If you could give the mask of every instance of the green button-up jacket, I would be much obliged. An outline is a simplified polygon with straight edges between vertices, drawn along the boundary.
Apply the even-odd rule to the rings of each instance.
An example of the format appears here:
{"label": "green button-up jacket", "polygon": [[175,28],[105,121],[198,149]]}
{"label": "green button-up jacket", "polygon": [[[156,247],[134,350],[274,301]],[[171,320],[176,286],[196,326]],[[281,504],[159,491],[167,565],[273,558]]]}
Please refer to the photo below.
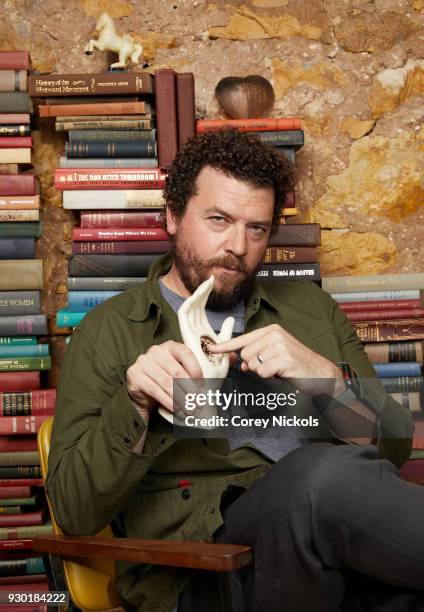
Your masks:
{"label": "green button-up jacket", "polygon": [[[231,451],[226,439],[211,438],[179,439],[173,435],[172,426],[155,412],[150,419],[143,453],[136,452],[135,447],[146,427],[127,394],[126,371],[150,346],[170,340],[182,341],[176,314],[161,296],[158,280],[170,267],[170,258],[166,256],[157,260],[151,268],[147,281],[109,300],[89,313],[75,330],[67,350],[61,374],[52,438],[46,487],[58,523],[64,532],[71,535],[93,535],[110,522],[117,536],[162,539],[212,541],[214,532],[222,523],[219,505],[221,494],[230,483],[248,488],[271,467],[272,462],[251,445]],[[375,378],[375,373],[349,321],[331,297],[313,283],[306,281],[257,281],[246,302],[246,332],[277,323],[311,349],[334,362],[348,361],[361,378]],[[178,596],[189,578],[186,569],[118,563],[118,587],[123,597],[141,612],[169,612],[177,602]],[[369,390],[365,381],[361,386],[364,395],[379,418],[379,447],[381,455],[399,467],[410,455],[413,426],[408,411],[374,385]],[[182,478],[191,481],[190,496],[183,495],[178,483]],[[333,443],[343,443],[340,439],[331,438]]]}

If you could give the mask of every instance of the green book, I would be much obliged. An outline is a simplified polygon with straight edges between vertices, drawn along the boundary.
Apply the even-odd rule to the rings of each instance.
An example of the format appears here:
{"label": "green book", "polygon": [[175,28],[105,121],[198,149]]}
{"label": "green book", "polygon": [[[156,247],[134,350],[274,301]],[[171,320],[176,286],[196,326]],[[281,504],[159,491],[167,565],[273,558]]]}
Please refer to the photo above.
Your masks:
{"label": "green book", "polygon": [[22,513],[22,511],[21,506],[0,506],[0,514],[18,514]]}
{"label": "green book", "polygon": [[33,345],[37,344],[37,336],[0,336],[0,345],[10,345],[14,346],[25,345]]}
{"label": "green book", "polygon": [[40,496],[35,495],[27,498],[22,498],[0,499],[0,503],[2,507],[7,507],[28,505],[36,505],[40,500]]}
{"label": "green book", "polygon": [[42,222],[38,221],[33,222],[0,222],[0,236],[15,237],[32,237],[37,238],[41,236],[42,230]]}
{"label": "green book", "polygon": [[52,534],[52,526],[51,522],[48,522],[43,525],[33,526],[8,527],[0,528],[0,541],[8,540],[25,539],[32,538],[38,535],[43,535]]}
{"label": "green book", "polygon": [[19,371],[42,370],[49,370],[51,367],[51,357],[21,357],[19,358],[0,358],[0,372],[5,371]]}

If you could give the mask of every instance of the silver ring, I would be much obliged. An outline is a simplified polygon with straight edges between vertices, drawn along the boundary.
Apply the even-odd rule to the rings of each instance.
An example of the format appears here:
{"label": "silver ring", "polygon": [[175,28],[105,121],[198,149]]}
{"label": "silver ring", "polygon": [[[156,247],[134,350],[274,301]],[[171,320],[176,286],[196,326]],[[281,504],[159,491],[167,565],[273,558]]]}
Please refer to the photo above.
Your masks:
{"label": "silver ring", "polygon": [[258,353],[257,358],[257,359],[261,365],[262,363],[263,365],[264,361],[262,357],[261,357],[260,353]]}

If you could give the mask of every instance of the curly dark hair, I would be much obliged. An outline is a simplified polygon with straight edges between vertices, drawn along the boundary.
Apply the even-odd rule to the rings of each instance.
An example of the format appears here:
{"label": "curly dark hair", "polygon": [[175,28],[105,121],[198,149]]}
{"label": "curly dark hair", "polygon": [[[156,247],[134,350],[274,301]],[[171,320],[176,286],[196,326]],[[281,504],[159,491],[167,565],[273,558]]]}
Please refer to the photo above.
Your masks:
{"label": "curly dark hair", "polygon": [[203,133],[192,137],[177,155],[174,160],[167,176],[164,190],[165,208],[162,212],[162,222],[165,227],[166,211],[167,206],[178,220],[183,217],[188,200],[196,193],[196,180],[203,167],[209,166],[239,180],[248,182],[257,187],[271,187],[274,192],[274,210],[272,223],[274,230],[278,222],[286,192],[291,191],[294,185],[293,166],[286,156],[273,147],[262,142],[258,136],[232,129],[227,129],[219,131]]}

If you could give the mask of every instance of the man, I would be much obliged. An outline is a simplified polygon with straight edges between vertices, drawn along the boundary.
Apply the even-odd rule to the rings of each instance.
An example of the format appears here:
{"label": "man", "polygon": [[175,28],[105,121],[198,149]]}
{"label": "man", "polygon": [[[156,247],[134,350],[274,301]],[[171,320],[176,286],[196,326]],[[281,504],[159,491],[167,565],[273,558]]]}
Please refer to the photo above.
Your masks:
{"label": "man", "polygon": [[[266,605],[269,611],[305,612],[311,609],[333,612],[353,602],[357,610],[402,610],[407,608],[378,608],[390,588],[397,605],[423,600],[420,589],[424,587],[424,535],[415,533],[424,490],[401,480],[396,469],[409,457],[413,427],[408,412],[385,394],[381,386],[366,383],[376,376],[349,321],[331,298],[311,282],[259,282],[256,278],[273,225],[277,222],[284,193],[293,187],[291,169],[285,158],[250,136],[231,130],[194,137],[176,158],[165,186],[166,226],[173,242],[172,253],[153,264],[147,281],[90,312],[73,334],[62,369],[46,486],[59,524],[66,534],[94,534],[110,522],[117,536],[235,542],[254,545],[254,565],[235,577],[235,585],[243,589],[250,611]],[[158,405],[173,413],[173,380],[201,378],[202,372],[191,350],[182,343],[176,312],[179,307],[211,273],[217,281],[206,306],[209,321],[217,333],[228,315],[235,316],[235,338],[210,350],[238,355],[241,362],[239,375],[254,374],[259,380],[271,376],[294,380],[309,395],[321,395],[321,379],[334,381],[321,406],[328,419],[327,442],[308,443],[298,438],[237,440],[210,437],[179,439],[166,419],[158,415]],[[179,609],[204,610],[206,578],[174,568],[120,564],[118,588],[128,604],[141,611],[171,612],[180,597]],[[371,425],[364,437],[343,441],[331,429],[345,405]],[[358,395],[347,392],[338,362],[349,362],[360,378]],[[355,589],[369,580],[373,586],[357,596]],[[370,593],[377,593],[375,601],[366,599]]]}

